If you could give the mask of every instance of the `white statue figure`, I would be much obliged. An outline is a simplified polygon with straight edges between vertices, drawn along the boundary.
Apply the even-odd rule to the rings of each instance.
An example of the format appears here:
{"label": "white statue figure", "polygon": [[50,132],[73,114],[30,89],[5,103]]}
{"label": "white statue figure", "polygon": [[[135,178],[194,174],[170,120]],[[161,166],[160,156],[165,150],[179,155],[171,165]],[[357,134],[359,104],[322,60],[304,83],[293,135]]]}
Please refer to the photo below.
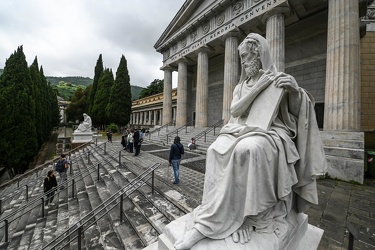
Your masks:
{"label": "white statue figure", "polygon": [[[230,236],[237,244],[249,242],[254,234],[275,234],[277,238],[283,239],[289,231],[287,219],[289,214],[294,213],[304,212],[310,204],[317,204],[318,200],[315,177],[325,169],[326,161],[315,117],[313,98],[304,90],[298,86],[296,80],[290,75],[277,71],[271,59],[267,40],[258,34],[250,33],[238,47],[242,65],[242,71],[240,80],[233,93],[230,121],[222,129],[217,139],[207,150],[205,179],[202,202],[192,213],[193,219],[192,227],[186,229],[182,237],[175,241],[175,249],[190,249],[199,241],[205,238],[216,239],[224,239]],[[248,115],[259,94],[271,85],[284,89],[280,95],[280,100],[274,109],[275,113],[266,129],[254,126]]]}
{"label": "white statue figure", "polygon": [[92,117],[88,116],[85,112],[83,115],[84,119],[83,121],[78,127],[75,131],[76,132],[87,132],[87,131],[91,132],[92,123],[91,118]]}

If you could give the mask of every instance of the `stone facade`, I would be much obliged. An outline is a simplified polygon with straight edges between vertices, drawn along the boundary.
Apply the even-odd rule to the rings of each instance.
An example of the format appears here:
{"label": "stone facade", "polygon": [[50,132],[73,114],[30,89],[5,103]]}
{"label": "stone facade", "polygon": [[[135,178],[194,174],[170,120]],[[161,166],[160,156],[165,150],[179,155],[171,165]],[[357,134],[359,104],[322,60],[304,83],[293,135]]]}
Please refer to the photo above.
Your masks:
{"label": "stone facade", "polygon": [[[167,87],[164,94],[168,100],[162,103],[163,110],[173,110],[173,120],[179,125],[195,123],[197,127],[208,126],[222,119],[227,123],[233,88],[238,82],[240,66],[236,47],[248,33],[255,32],[265,36],[270,43],[271,53],[279,69],[293,75],[301,87],[305,88],[315,99],[318,124],[324,132],[324,138],[339,138],[344,141],[341,133],[352,133],[361,147],[356,149],[355,165],[349,159],[353,149],[346,150],[343,142],[339,145],[326,145],[326,155],[331,168],[331,176],[348,180],[363,181],[364,143],[364,131],[375,131],[375,107],[372,103],[375,95],[374,70],[375,66],[374,49],[374,31],[371,27],[373,19],[372,6],[367,6],[368,1],[338,0],[294,1],[280,0],[243,0],[237,1],[187,0],[155,44],[155,49],[163,55],[163,64],[161,68],[169,78],[167,82],[171,82],[169,70],[178,72],[177,102],[170,101],[170,93]],[[147,110],[148,107],[137,104],[132,111]],[[346,170],[336,170],[341,164],[345,164]],[[159,125],[168,123],[165,118]]]}
{"label": "stone facade", "polygon": [[375,24],[374,26],[374,30],[370,32],[367,32],[366,36],[361,39],[361,91],[362,97],[361,101],[362,125],[362,131],[375,131],[375,68]]}

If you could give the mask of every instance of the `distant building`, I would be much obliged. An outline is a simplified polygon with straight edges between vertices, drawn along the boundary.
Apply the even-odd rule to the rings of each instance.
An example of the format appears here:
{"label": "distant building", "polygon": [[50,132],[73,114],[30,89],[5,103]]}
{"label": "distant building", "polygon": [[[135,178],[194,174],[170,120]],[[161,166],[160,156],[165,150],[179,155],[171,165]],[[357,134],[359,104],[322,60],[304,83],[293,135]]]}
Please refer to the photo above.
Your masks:
{"label": "distant building", "polygon": [[[161,94],[156,94],[151,96],[136,100],[132,102],[132,113],[130,121],[130,124],[145,127],[157,126],[162,124],[162,119],[164,111],[163,110],[163,104],[164,98],[163,93],[159,93]],[[176,108],[177,98],[177,91],[175,88],[172,92],[172,106],[171,110],[172,114],[172,120],[175,121]]]}
{"label": "distant building", "polygon": [[69,106],[70,102],[71,101],[65,101],[62,97],[58,96],[57,95],[59,109],[60,111],[60,123],[66,123],[67,121],[66,115],[65,111],[68,106]]}

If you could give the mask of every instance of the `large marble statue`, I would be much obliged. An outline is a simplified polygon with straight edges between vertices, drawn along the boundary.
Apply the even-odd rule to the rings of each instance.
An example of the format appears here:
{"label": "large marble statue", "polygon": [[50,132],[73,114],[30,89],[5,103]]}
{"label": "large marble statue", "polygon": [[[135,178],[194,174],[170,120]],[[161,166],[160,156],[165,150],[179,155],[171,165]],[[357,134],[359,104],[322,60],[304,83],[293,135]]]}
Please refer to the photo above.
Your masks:
{"label": "large marble statue", "polygon": [[[217,139],[207,150],[205,181],[202,202],[192,213],[192,228],[186,228],[183,234],[174,244],[175,249],[189,249],[203,239],[224,239],[231,236],[232,240],[238,244],[245,244],[250,241],[255,234],[274,234],[276,238],[283,239],[290,231],[289,215],[304,212],[310,204],[317,204],[318,200],[315,176],[323,172],[326,163],[323,149],[315,117],[313,98],[306,91],[299,87],[294,77],[285,73],[278,72],[271,59],[267,40],[258,34],[250,33],[238,47],[242,68],[240,80],[233,93],[230,121],[222,129]],[[281,89],[275,107],[266,107],[266,103],[255,103],[258,97],[268,88]],[[262,111],[261,105],[265,105],[264,112],[274,112],[274,114],[263,114],[271,118],[267,127],[259,127],[254,119],[248,119],[253,108]],[[264,119],[261,114],[257,119]]]}
{"label": "large marble statue", "polygon": [[78,127],[75,131],[76,132],[91,132],[92,122],[90,115],[89,117],[85,112],[83,115],[84,119],[83,121]]}

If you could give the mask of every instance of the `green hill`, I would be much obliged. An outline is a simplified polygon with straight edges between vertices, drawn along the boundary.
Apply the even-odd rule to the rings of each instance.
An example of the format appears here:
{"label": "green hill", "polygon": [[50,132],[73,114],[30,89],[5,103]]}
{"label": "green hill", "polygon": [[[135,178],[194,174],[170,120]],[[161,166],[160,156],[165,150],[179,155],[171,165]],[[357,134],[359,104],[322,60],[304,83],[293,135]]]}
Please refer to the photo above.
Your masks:
{"label": "green hill", "polygon": [[[93,85],[93,79],[86,77],[76,76],[62,77],[46,76],[47,82],[48,80],[51,84],[52,88],[57,90],[60,96],[66,100],[69,100],[71,96],[72,96],[79,86],[84,89],[89,85]],[[141,92],[143,88],[138,86],[133,86],[132,84],[131,89],[132,99],[134,100],[139,99],[140,92]],[[3,69],[0,69],[0,76],[3,72]]]}
{"label": "green hill", "polygon": [[47,80],[51,82],[51,84],[57,85],[61,82],[66,82],[79,86],[83,86],[85,87],[93,84],[93,79],[92,79],[88,77],[72,76],[66,77],[62,77],[46,76]]}
{"label": "green hill", "polygon": [[[93,85],[93,79],[92,79],[88,77],[72,76],[66,77],[59,77],[47,76],[47,81],[51,82],[52,88],[57,89],[59,93],[60,96],[67,100],[72,96],[79,86],[80,86],[84,89],[89,85]],[[131,86],[132,99],[134,100],[139,99],[139,95],[143,88],[138,86]]]}

